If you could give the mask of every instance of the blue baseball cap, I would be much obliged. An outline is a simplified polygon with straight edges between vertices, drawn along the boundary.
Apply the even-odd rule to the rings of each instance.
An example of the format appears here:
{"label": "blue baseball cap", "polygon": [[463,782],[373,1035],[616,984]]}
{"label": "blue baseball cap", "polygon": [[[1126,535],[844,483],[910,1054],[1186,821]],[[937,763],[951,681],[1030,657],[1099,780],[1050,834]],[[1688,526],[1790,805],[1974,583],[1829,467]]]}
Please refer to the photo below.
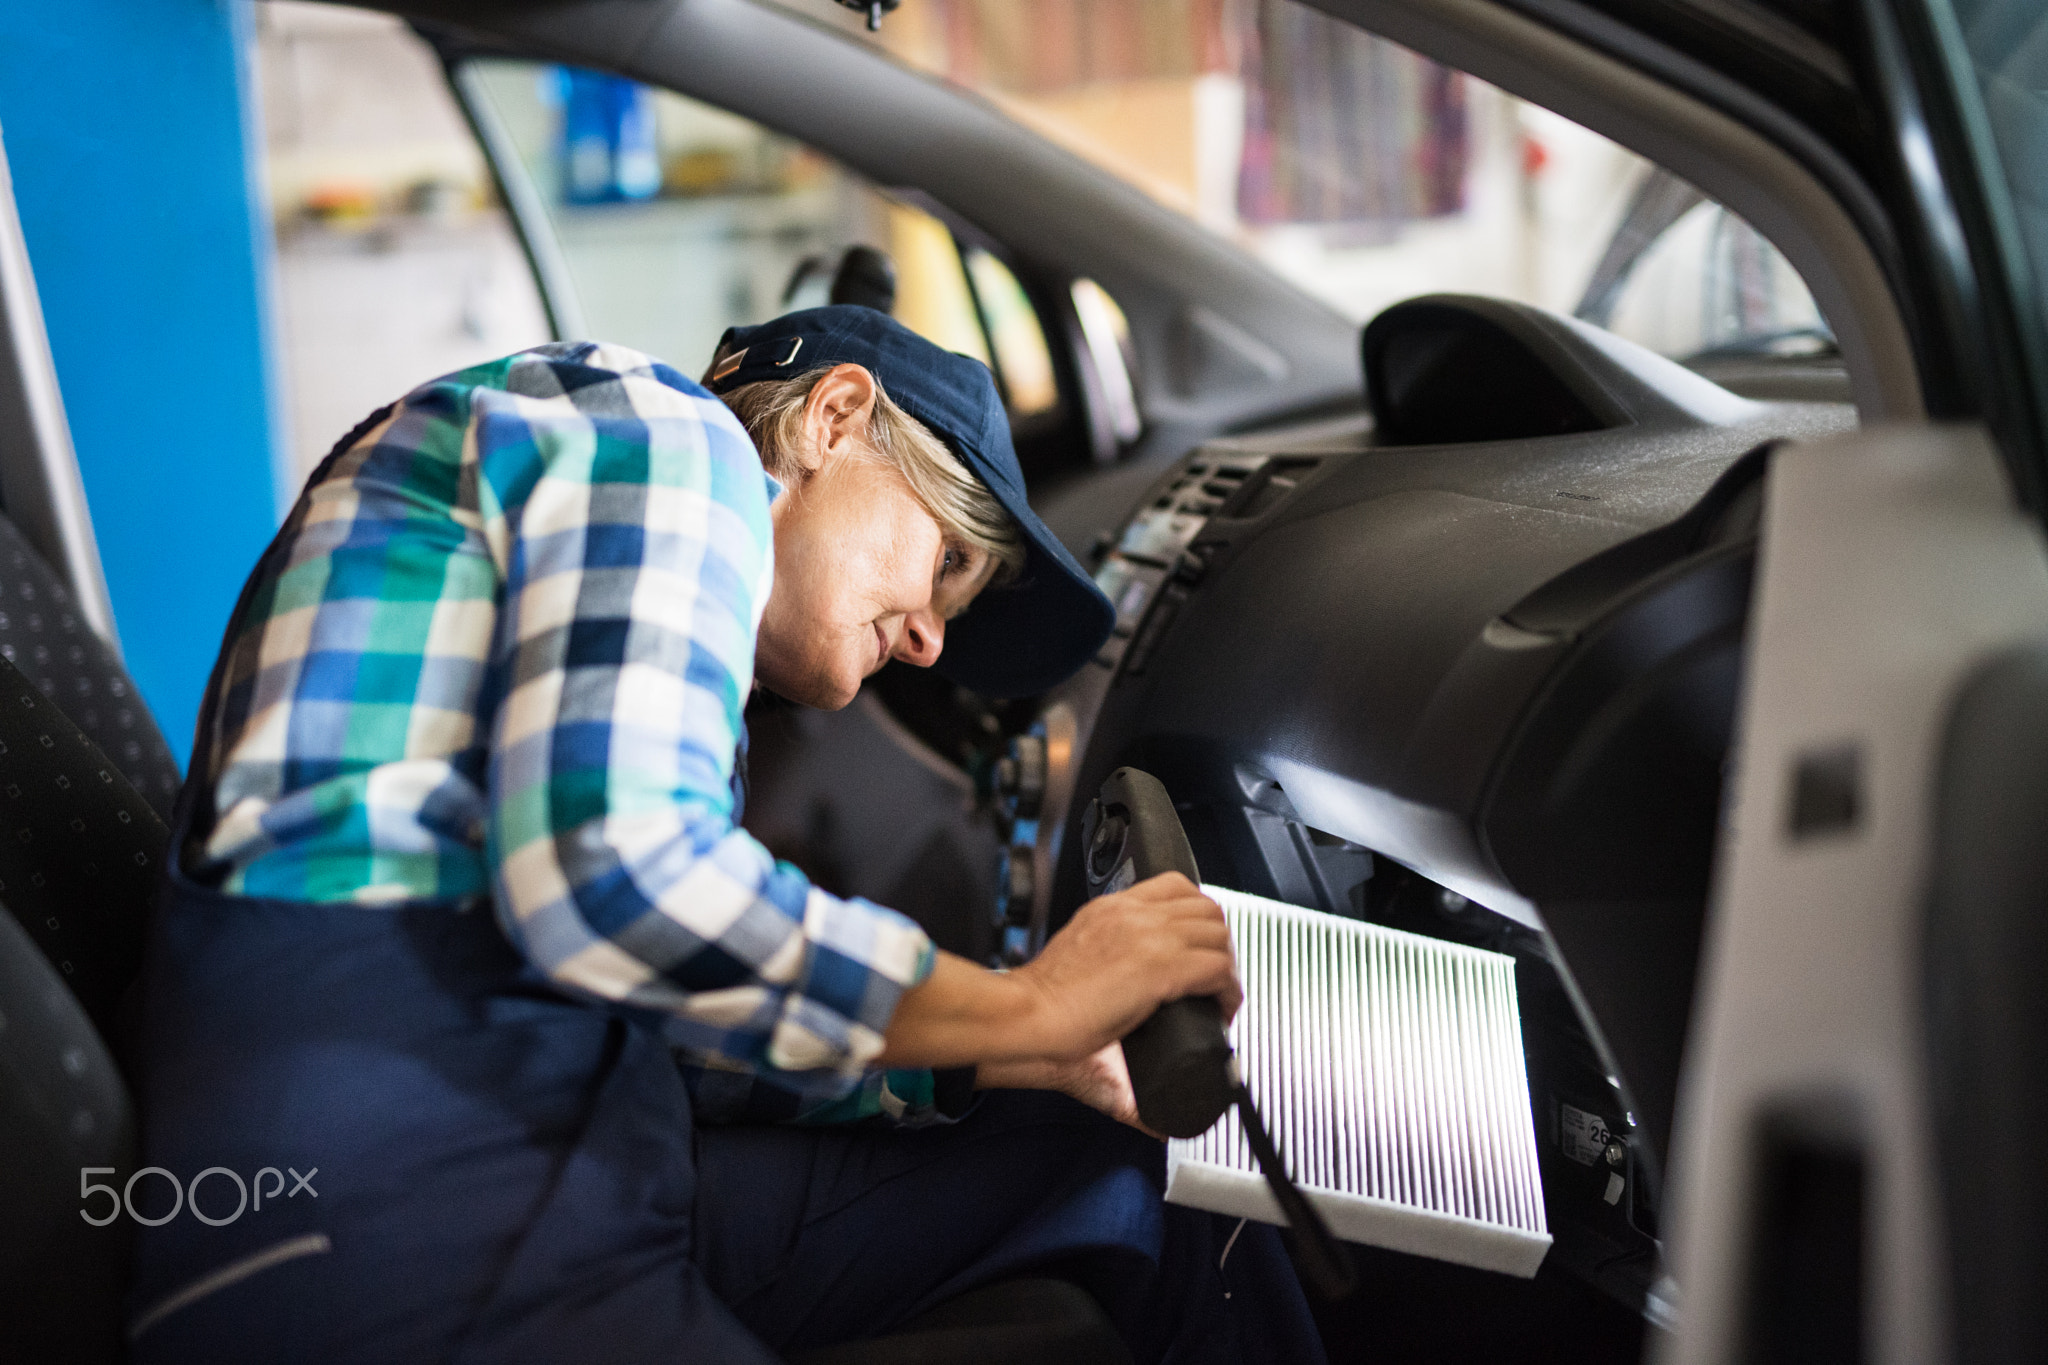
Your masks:
{"label": "blue baseball cap", "polygon": [[705,382],[717,394],[752,382],[792,378],[820,367],[849,363],[867,368],[895,404],[932,431],[993,494],[1021,530],[1027,551],[1023,568],[1012,583],[982,592],[964,615],[948,625],[936,671],[971,689],[997,698],[1041,693],[1071,675],[1098,652],[1114,626],[1113,605],[1030,507],[1010,433],[1008,416],[987,366],[972,358],[942,349],[878,310],[858,305],[832,305],[794,312],[755,326],[727,329]]}

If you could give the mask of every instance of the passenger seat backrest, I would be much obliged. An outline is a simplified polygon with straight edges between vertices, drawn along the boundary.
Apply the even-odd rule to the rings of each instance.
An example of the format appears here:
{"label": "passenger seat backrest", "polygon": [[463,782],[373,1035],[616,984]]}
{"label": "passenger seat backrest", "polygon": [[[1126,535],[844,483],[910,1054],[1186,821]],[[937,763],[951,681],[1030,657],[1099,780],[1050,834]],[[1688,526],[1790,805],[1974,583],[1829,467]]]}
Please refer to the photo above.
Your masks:
{"label": "passenger seat backrest", "polygon": [[[94,1028],[39,949],[8,916],[0,915],[0,1133],[5,1139],[5,1170],[0,1175],[0,1358],[50,1365],[110,1365],[121,1357],[122,1307],[133,1226],[118,1200],[123,1184],[135,1167],[136,1143],[130,1096]],[[104,1187],[85,1196],[83,1182]]]}
{"label": "passenger seat backrest", "polygon": [[[7,1156],[0,1178],[0,1358],[68,1365],[110,1365],[121,1358],[122,1307],[133,1227],[121,1198],[138,1156],[132,1102],[110,1051],[120,1009],[139,973],[149,907],[170,837],[163,820],[123,771],[47,694],[64,690],[164,793],[176,791],[176,766],[117,659],[80,619],[53,575],[0,517],[0,907],[0,1035],[0,1142]],[[14,660],[43,670],[34,682]]]}
{"label": "passenger seat backrest", "polygon": [[65,712],[131,782],[162,819],[168,820],[181,779],[177,762],[119,658],[78,612],[70,592],[6,517],[0,515],[0,656],[16,667]]}
{"label": "passenger seat backrest", "polygon": [[91,740],[10,662],[0,656],[0,899],[106,1039],[115,1040],[115,1016],[140,967],[147,911],[169,840],[169,831],[153,809]]}

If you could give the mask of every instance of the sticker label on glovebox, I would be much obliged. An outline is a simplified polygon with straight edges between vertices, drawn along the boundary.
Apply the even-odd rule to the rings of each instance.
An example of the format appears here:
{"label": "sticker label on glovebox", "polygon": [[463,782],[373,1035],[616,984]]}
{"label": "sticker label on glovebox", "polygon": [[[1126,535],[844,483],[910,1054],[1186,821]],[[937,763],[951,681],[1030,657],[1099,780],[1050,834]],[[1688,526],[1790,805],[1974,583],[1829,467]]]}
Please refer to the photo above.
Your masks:
{"label": "sticker label on glovebox", "polygon": [[1611,1139],[1608,1127],[1599,1115],[1578,1109],[1568,1104],[1561,1104],[1560,1134],[1563,1153],[1570,1159],[1589,1166],[1601,1160]]}

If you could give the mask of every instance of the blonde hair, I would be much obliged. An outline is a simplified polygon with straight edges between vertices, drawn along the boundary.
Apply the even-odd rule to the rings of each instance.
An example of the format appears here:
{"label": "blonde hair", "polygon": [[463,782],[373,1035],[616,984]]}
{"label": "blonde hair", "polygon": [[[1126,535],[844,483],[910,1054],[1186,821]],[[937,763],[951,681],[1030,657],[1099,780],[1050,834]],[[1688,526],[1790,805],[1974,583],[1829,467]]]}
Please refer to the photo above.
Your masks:
{"label": "blonde hair", "polygon": [[[902,474],[912,491],[947,536],[984,553],[998,565],[991,585],[1011,581],[1025,563],[1025,544],[1019,527],[986,485],[969,470],[930,429],[899,407],[875,380],[875,398],[865,438],[872,451]],[[833,368],[826,365],[785,380],[763,380],[739,386],[719,396],[750,433],[769,475],[792,487],[802,471],[796,453],[803,438],[803,416],[813,387]]]}

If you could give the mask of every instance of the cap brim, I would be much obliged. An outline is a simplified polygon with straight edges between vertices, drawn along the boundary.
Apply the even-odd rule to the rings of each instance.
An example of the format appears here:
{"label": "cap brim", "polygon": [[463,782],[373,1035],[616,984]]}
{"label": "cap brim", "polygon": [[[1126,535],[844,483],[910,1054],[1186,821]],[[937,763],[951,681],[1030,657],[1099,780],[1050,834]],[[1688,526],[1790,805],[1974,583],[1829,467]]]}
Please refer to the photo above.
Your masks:
{"label": "cap brim", "polygon": [[1028,546],[1024,567],[1011,584],[983,591],[963,616],[949,626],[936,670],[964,686],[992,697],[1028,696],[1044,692],[1072,675],[1098,654],[1114,626],[1115,609],[1089,575],[1031,509],[1022,490],[997,477],[969,452],[966,460],[1016,521]]}

